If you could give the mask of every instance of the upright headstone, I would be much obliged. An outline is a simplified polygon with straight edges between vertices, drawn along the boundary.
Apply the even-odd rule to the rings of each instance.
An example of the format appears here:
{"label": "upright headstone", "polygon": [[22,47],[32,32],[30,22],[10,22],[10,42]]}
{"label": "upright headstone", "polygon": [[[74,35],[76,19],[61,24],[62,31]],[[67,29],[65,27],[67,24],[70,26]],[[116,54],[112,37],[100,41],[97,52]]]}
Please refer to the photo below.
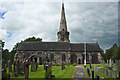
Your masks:
{"label": "upright headstone", "polygon": [[36,71],[36,64],[34,59],[33,62],[33,71]]}
{"label": "upright headstone", "polygon": [[88,67],[87,68],[87,72],[90,77],[90,71]]}
{"label": "upright headstone", "polygon": [[17,72],[17,76],[20,75],[20,65],[19,60],[17,60],[16,67]]}
{"label": "upright headstone", "polygon": [[10,80],[10,74],[7,73],[6,69],[2,69],[2,80]]}
{"label": "upright headstone", "polygon": [[112,78],[117,78],[117,74],[116,70],[113,69],[112,72]]}
{"label": "upright headstone", "polygon": [[33,62],[31,62],[31,72],[35,71],[33,69],[34,64],[33,66]]}
{"label": "upright headstone", "polygon": [[26,59],[25,64],[25,80],[29,80],[29,61],[30,60]]}
{"label": "upright headstone", "polygon": [[119,76],[119,80],[120,78],[120,59],[118,62],[118,66]]}
{"label": "upright headstone", "polygon": [[65,68],[65,64],[66,63],[62,62],[62,70],[66,69]]}
{"label": "upright headstone", "polygon": [[94,80],[94,70],[92,70],[92,80]]}
{"label": "upright headstone", "polygon": [[44,62],[44,70],[46,70],[46,62]]}
{"label": "upright headstone", "polygon": [[2,69],[5,69],[5,61],[6,60],[2,59]]}
{"label": "upright headstone", "polygon": [[99,80],[99,75],[96,75],[96,80]]}
{"label": "upright headstone", "polygon": [[112,71],[108,71],[108,75],[112,77]]}
{"label": "upright headstone", "polygon": [[12,64],[10,60],[8,60],[8,66],[9,72],[12,72]]}
{"label": "upright headstone", "polygon": [[36,61],[36,71],[38,68],[38,63]]}
{"label": "upright headstone", "polygon": [[16,77],[16,62],[14,60],[13,65],[12,76],[15,77]]}
{"label": "upright headstone", "polygon": [[22,61],[22,74],[25,74],[25,61]]}
{"label": "upright headstone", "polygon": [[110,58],[109,62],[110,68],[111,66],[111,60]]}

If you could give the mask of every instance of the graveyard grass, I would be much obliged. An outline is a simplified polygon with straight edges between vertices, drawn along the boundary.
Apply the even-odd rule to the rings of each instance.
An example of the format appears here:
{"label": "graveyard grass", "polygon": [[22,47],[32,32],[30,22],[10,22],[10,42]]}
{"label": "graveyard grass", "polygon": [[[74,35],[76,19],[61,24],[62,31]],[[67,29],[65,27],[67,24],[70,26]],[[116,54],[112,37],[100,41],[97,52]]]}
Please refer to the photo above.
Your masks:
{"label": "graveyard grass", "polygon": [[[76,68],[75,66],[71,65],[65,65],[65,69],[63,70],[61,70],[61,66],[52,66],[52,75],[55,75],[55,78],[72,78],[74,72]],[[33,72],[31,72],[31,66],[29,69],[29,78],[44,78],[45,77],[45,73],[44,66],[43,65],[39,65],[38,70]],[[15,77],[18,78],[25,78],[25,76],[17,76],[19,77]],[[13,77],[11,78],[16,78],[14,77]]]}
{"label": "graveyard grass", "polygon": [[[109,76],[96,71],[94,71],[94,77],[96,77],[96,75],[99,75],[99,77],[110,78],[112,77]],[[91,65],[89,63],[88,65],[87,63],[86,68],[84,68],[85,73],[86,77],[86,78],[90,78],[87,73],[87,67]],[[91,64],[92,68],[94,65],[98,66],[103,67],[105,66],[103,64]],[[90,69],[90,73],[91,71],[93,69]]]}

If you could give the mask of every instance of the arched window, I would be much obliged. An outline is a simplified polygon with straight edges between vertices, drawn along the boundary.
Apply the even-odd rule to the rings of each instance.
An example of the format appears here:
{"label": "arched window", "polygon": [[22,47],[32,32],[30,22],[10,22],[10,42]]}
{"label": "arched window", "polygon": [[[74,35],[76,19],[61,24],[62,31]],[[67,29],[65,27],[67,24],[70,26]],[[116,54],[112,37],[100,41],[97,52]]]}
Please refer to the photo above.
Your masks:
{"label": "arched window", "polygon": [[50,61],[54,61],[54,54],[50,54]]}
{"label": "arched window", "polygon": [[65,61],[65,54],[63,54],[62,57],[62,61]]}

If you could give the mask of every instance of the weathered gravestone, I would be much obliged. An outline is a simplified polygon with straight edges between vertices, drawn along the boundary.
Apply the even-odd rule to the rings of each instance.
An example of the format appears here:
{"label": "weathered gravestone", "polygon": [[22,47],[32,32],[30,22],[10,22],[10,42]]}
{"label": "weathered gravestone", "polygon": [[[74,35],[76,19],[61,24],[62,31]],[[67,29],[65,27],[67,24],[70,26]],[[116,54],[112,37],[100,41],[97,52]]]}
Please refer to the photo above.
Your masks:
{"label": "weathered gravestone", "polygon": [[30,60],[26,59],[25,64],[25,80],[29,80],[29,67],[30,63],[29,65],[29,61]]}
{"label": "weathered gravestone", "polygon": [[23,61],[22,64],[22,75],[25,74],[25,61]]}
{"label": "weathered gravestone", "polygon": [[112,78],[117,78],[117,74],[116,70],[113,69],[112,72]]}
{"label": "weathered gravestone", "polygon": [[65,68],[65,64],[66,63],[62,62],[62,70],[66,69]]}
{"label": "weathered gravestone", "polygon": [[21,60],[20,59],[19,66],[20,74],[22,74],[22,65],[23,65]]}
{"label": "weathered gravestone", "polygon": [[14,77],[18,76],[16,74],[16,61],[14,61],[13,64],[12,76]]}
{"label": "weathered gravestone", "polygon": [[34,60],[32,63],[31,61],[31,72],[36,71],[36,64]]}
{"label": "weathered gravestone", "polygon": [[108,75],[108,70],[106,69],[104,69],[104,74],[107,75]]}
{"label": "weathered gravestone", "polygon": [[34,59],[33,62],[33,71],[36,71],[36,64]]}
{"label": "weathered gravestone", "polygon": [[38,68],[38,66],[39,62],[38,64],[36,61],[36,72]]}
{"label": "weathered gravestone", "polygon": [[16,65],[16,67],[17,75],[16,73],[17,76],[20,75],[20,69],[21,71],[20,67],[20,63],[18,59]]}
{"label": "weathered gravestone", "polygon": [[44,62],[44,70],[46,70],[46,62]]}
{"label": "weathered gravestone", "polygon": [[111,76],[112,76],[112,71],[110,71],[112,70],[108,71],[108,75]]}
{"label": "weathered gravestone", "polygon": [[8,66],[9,72],[12,72],[12,64],[10,60],[8,60]]}
{"label": "weathered gravestone", "polygon": [[91,74],[92,72],[92,80],[94,80],[94,70],[92,70]]}
{"label": "weathered gravestone", "polygon": [[5,62],[6,61],[2,59],[2,69],[4,69],[6,64]]}
{"label": "weathered gravestone", "polygon": [[51,68],[49,64],[47,62],[46,65],[46,69],[45,67],[46,71],[45,76],[46,79],[51,78],[51,74],[52,76],[51,72],[52,74],[51,69]]}
{"label": "weathered gravestone", "polygon": [[87,68],[87,73],[90,77],[90,71],[88,67]]}
{"label": "weathered gravestone", "polygon": [[99,80],[99,75],[96,75],[96,80]]}
{"label": "weathered gravestone", "polygon": [[2,80],[10,80],[10,74],[7,73],[6,69],[2,69]]}

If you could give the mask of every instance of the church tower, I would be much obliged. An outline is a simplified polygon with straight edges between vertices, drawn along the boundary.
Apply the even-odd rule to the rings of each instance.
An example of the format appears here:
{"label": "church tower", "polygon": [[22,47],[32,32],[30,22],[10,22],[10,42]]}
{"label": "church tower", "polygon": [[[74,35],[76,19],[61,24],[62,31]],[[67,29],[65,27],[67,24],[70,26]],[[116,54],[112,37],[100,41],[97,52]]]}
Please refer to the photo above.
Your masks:
{"label": "church tower", "polygon": [[64,3],[62,3],[62,7],[61,16],[60,25],[59,32],[57,34],[58,38],[58,42],[70,42],[69,37],[69,32],[67,30],[67,25],[65,16]]}

